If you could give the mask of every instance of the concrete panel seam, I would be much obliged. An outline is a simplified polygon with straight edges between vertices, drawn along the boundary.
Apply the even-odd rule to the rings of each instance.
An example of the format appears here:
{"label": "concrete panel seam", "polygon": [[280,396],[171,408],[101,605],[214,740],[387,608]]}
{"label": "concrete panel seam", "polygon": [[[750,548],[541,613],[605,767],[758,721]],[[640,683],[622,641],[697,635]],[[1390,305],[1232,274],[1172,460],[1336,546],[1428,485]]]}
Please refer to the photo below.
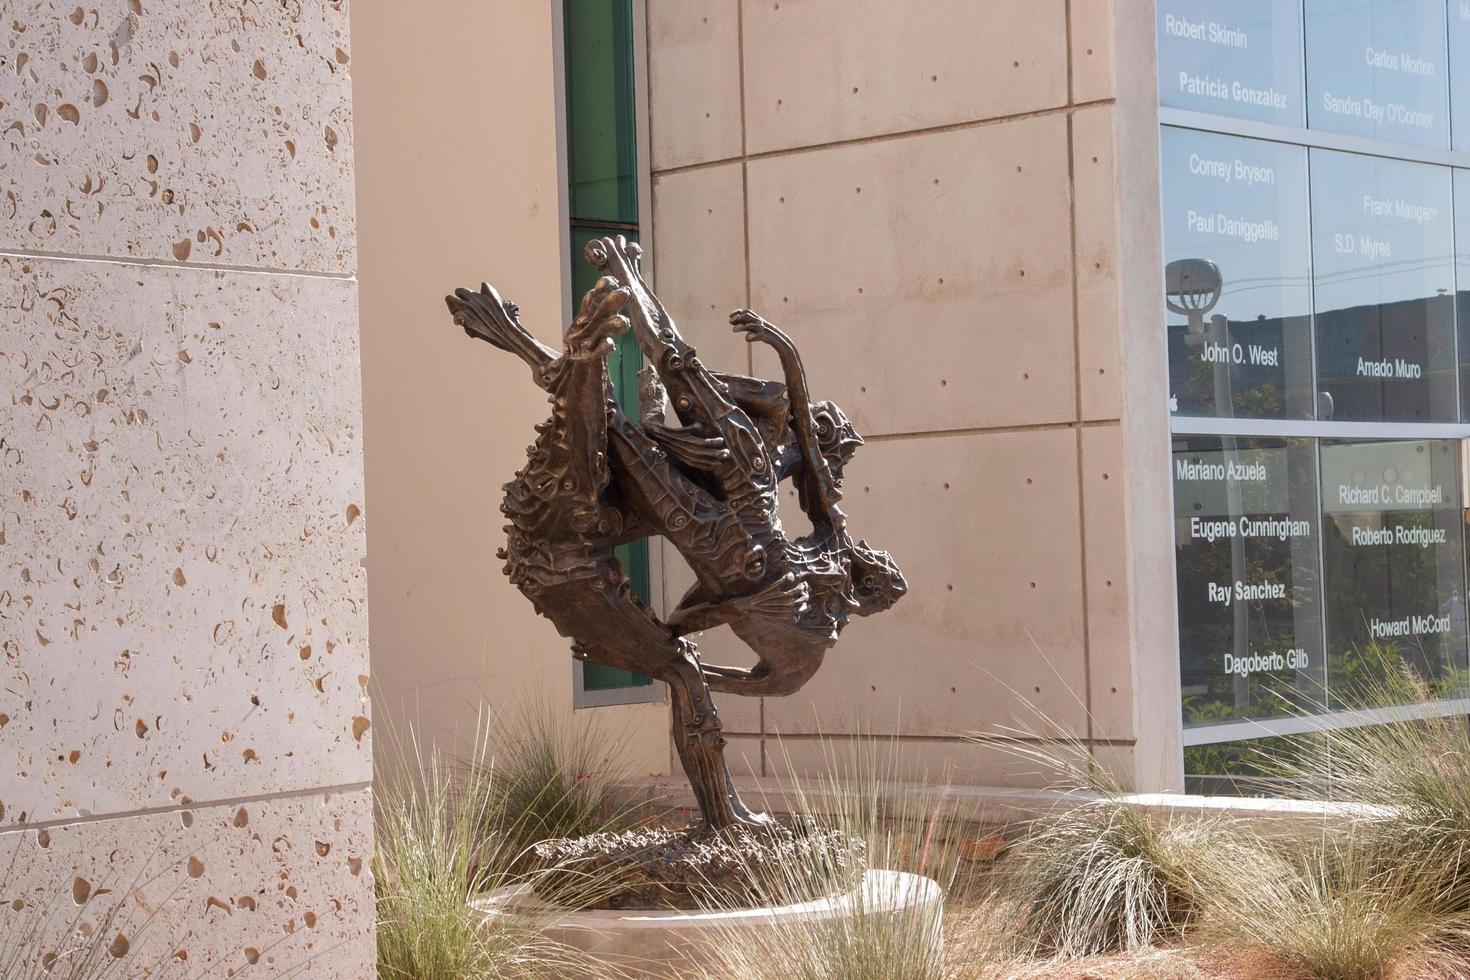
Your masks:
{"label": "concrete panel seam", "polygon": [[163,807],[155,807],[99,814],[88,814],[75,817],[64,817],[0,828],[0,838],[7,835],[122,820],[223,807],[235,806],[330,794],[345,794],[373,788],[372,780],[278,791],[247,796],[195,801]]}
{"label": "concrete panel seam", "polygon": [[[1077,463],[1079,562],[1082,576],[1081,603],[1081,642],[1083,666],[1083,693],[1086,735],[1090,747],[1094,733],[1094,722],[1087,571],[1087,535],[1085,497],[1086,493],[1082,431],[1080,427],[1075,430],[1075,448]],[[1080,331],[1080,306],[1078,286],[1077,236],[1077,197],[1075,152],[1074,113],[1069,111],[1066,121],[1068,182],[1069,190],[1068,218],[1071,262],[1070,291],[1073,327],[1074,380],[1074,410],[1079,419],[1083,413],[1082,402],[1082,350]],[[1067,0],[1066,9],[1068,94],[1070,103],[1072,91],[1071,39],[1071,0]]]}
{"label": "concrete panel seam", "polygon": [[[1070,108],[1074,104],[1075,92],[1073,63],[1072,32],[1072,6],[1073,0],[1066,0],[1063,11],[1065,34],[1065,62],[1067,81],[1067,103]],[[1069,118],[1069,152],[1070,150],[1070,116]]]}
{"label": "concrete panel seam", "polygon": [[973,130],[1015,122],[1070,114],[1073,109],[1110,105],[1117,101],[1112,98],[1107,98],[996,117],[874,135],[760,152],[685,165],[654,171],[654,176],[659,177],[707,169],[744,160],[761,160],[788,157],[829,149],[872,144],[945,133]]}
{"label": "concrete panel seam", "polygon": [[1057,422],[1015,424],[1006,426],[976,427],[889,433],[864,434],[865,441],[869,443],[955,436],[979,435],[1110,427],[1120,425],[1120,418],[1106,418]]}
{"label": "concrete panel seam", "polygon": [[874,732],[858,733],[826,732],[784,733],[776,732],[769,736],[777,741],[803,741],[874,740],[891,739],[903,742],[946,744],[967,744],[1082,745],[1106,747],[1133,747],[1137,741],[1132,738],[1095,738],[1049,737],[1022,735],[977,733],[972,735],[931,735],[894,732]]}
{"label": "concrete panel seam", "polygon": [[282,268],[195,262],[188,262],[146,257],[125,257],[110,255],[2,248],[0,256],[9,256],[22,259],[41,259],[51,261],[71,261],[144,267],[152,267],[275,276],[289,276],[303,278],[343,281],[357,281],[356,271],[347,274]]}

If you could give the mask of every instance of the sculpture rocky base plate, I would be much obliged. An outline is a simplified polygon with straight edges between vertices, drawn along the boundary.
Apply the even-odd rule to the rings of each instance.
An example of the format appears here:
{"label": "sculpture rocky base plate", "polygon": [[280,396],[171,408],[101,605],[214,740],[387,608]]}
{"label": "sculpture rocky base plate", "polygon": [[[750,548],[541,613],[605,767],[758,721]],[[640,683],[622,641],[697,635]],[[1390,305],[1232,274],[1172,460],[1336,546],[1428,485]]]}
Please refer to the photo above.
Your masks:
{"label": "sculpture rocky base plate", "polygon": [[[654,909],[749,908],[773,902],[803,901],[851,889],[861,880],[866,864],[866,842],[836,830],[788,827],[774,824],[767,828],[688,829],[680,830],[653,827],[542,842],[534,847],[537,862],[548,870],[537,876],[535,892],[550,904],[565,904],[565,896],[577,895],[576,906],[588,909]],[[587,881],[609,883],[587,900]]]}

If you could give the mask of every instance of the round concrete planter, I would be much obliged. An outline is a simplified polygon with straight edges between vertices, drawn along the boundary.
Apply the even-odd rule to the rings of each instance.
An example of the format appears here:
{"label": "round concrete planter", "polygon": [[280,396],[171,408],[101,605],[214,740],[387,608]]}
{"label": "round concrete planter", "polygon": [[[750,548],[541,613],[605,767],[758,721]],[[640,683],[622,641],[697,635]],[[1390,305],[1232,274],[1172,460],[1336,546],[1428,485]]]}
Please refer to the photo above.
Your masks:
{"label": "round concrete planter", "polygon": [[541,925],[548,938],[595,955],[598,959],[636,975],[660,978],[677,977],[687,972],[702,959],[702,948],[729,936],[732,929],[773,929],[800,918],[826,918],[849,915],[860,909],[869,914],[906,914],[920,916],[932,925],[923,931],[923,941],[934,944],[936,955],[942,951],[943,890],[933,879],[896,871],[868,870],[859,886],[848,893],[781,907],[710,912],[646,910],[591,910],[559,914],[535,896],[528,884],[496,890],[474,901],[471,907],[488,919],[497,916],[522,917]]}

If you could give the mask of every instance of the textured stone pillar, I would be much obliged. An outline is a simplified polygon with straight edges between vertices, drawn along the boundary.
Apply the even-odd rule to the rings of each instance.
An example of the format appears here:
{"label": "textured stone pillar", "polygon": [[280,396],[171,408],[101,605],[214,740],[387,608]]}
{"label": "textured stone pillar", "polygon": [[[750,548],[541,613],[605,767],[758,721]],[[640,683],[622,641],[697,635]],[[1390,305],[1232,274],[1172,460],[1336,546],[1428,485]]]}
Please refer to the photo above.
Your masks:
{"label": "textured stone pillar", "polygon": [[96,0],[86,5],[15,0],[0,18],[0,736],[0,936],[33,930],[41,953],[75,913],[95,924],[121,898],[127,911],[107,926],[111,951],[129,957],[123,975],[190,976],[303,968],[311,978],[364,978],[373,972],[372,821],[349,40],[346,2],[206,5],[185,0]]}

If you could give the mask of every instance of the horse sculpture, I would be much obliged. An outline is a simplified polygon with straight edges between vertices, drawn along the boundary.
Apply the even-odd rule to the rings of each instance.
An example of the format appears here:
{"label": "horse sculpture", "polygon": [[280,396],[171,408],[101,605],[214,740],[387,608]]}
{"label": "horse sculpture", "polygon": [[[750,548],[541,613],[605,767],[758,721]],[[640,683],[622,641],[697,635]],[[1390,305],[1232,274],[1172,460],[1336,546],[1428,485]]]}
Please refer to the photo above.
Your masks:
{"label": "horse sculpture", "polygon": [[[863,441],[835,404],[811,401],[798,349],[782,331],[748,309],[730,314],[732,329],[777,351],[784,375],[781,384],[707,369],[640,274],[640,248],[620,237],[589,241],[585,258],[604,274],[586,295],[559,352],[538,342],[520,323],[518,308],[485,283],[478,292],[461,288],[445,299],[455,321],[467,334],[522,357],[553,406],[523,467],[505,487],[508,545],[498,553],[511,580],[572,644],[573,656],[665,681],[671,691],[674,741],[708,829],[767,825],[770,818],[746,808],[733,788],[723,752],[726,743],[710,692],[755,696],[792,694],[811,678],[850,617],[885,610],[907,591],[903,576],[888,554],[851,537],[840,504],[843,467]],[[665,537],[689,563],[697,582],[663,621],[635,596],[614,551],[619,545],[655,535]],[[640,378],[640,419],[628,418],[614,398],[607,361],[616,339],[630,328],[648,364]],[[758,656],[750,670],[702,663],[689,634],[727,624]],[[790,538],[778,518],[778,486],[790,478],[813,530]]]}

